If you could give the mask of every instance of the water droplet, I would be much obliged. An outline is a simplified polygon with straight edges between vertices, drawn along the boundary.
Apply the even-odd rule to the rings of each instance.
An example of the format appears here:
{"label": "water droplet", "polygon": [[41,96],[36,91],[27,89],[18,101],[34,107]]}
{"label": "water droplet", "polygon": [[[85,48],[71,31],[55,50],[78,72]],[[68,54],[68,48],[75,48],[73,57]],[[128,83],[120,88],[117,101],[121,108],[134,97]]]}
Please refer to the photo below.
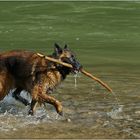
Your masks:
{"label": "water droplet", "polygon": [[68,122],[71,122],[71,119],[69,118],[65,120]]}
{"label": "water droplet", "polygon": [[74,83],[76,89],[77,87],[77,74],[75,74],[74,77]]}
{"label": "water droplet", "polygon": [[53,29],[53,27],[51,26],[49,26],[49,29]]}
{"label": "water droplet", "polygon": [[77,42],[80,38],[76,38]]}

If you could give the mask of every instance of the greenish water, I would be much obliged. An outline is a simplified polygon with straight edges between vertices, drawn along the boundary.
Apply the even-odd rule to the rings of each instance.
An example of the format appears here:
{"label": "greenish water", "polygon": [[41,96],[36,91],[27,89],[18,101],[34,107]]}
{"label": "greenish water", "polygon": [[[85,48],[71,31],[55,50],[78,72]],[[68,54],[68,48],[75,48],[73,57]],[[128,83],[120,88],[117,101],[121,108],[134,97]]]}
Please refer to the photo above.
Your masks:
{"label": "greenish water", "polygon": [[49,105],[48,110],[38,109],[36,116],[32,117],[27,115],[28,107],[26,108],[8,96],[1,104],[0,109],[0,138],[140,138],[140,117],[140,70],[140,2],[0,2],[0,51],[15,49],[23,49],[41,52],[48,54],[52,53],[54,41],[59,43],[63,46],[66,42],[75,53],[76,53],[79,60],[86,69],[106,82],[111,86],[119,101],[119,103],[116,101],[114,96],[109,93],[97,83],[80,75],[77,80],[77,88],[75,88],[73,76],[69,76],[63,84],[58,89],[54,94],[55,97],[59,99],[63,103],[65,116],[63,117],[57,116],[53,108]]}

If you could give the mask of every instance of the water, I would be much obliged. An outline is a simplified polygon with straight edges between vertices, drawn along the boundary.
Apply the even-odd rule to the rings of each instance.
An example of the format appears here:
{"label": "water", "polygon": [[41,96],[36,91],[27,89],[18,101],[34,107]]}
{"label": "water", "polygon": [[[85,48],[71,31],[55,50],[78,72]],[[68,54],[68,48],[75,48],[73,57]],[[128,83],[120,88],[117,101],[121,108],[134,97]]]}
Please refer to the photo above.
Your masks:
{"label": "water", "polygon": [[[51,105],[46,104],[46,107],[42,106],[38,106],[36,111],[35,116],[28,116],[29,105],[26,107],[12,98],[10,93],[4,100],[0,102],[0,138],[100,138],[140,138],[140,88],[140,71],[140,54],[139,56],[140,49],[139,29],[140,21],[140,3],[138,2],[0,2],[0,51],[3,51],[13,49],[23,49],[32,50],[46,54],[52,53],[53,49],[52,44],[55,42],[62,44],[68,43],[79,59],[85,69],[105,82],[113,89],[114,93],[112,94],[102,87],[96,82],[86,77],[82,74],[78,75],[76,79],[71,75],[61,84],[52,96],[53,96],[62,102],[64,109],[64,117],[59,116]],[[30,97],[25,91],[21,94],[30,101]]]}
{"label": "water", "polygon": [[[54,96],[61,101],[64,107],[64,116],[62,117],[57,114],[52,106],[48,106],[46,103],[46,108],[38,106],[35,116],[27,116],[29,108],[15,101],[9,94],[1,104],[0,113],[1,111],[0,120],[1,118],[0,124],[1,136],[6,138],[11,136],[15,138],[47,138],[80,138],[78,137],[91,138],[93,137],[98,138],[118,138],[118,136],[125,138],[139,138],[139,124],[140,122],[139,117],[140,113],[139,112],[140,108],[139,104],[139,100],[136,95],[138,93],[132,94],[128,94],[124,92],[125,84],[118,84],[119,82],[118,77],[112,80],[113,76],[109,76],[111,86],[112,84],[115,91],[115,88],[121,88],[117,91],[117,95],[119,99],[119,103],[115,101],[114,96],[109,93],[99,86],[98,83],[95,83],[89,79],[81,75],[81,77],[78,77],[78,85],[75,89],[73,78],[72,76],[69,76],[65,83],[60,86]],[[127,88],[128,91],[133,90],[132,87]],[[132,84],[128,79],[127,84]],[[117,83],[117,87],[116,87],[115,83]],[[55,129],[55,135],[53,134]],[[22,93],[23,95],[27,93]]]}

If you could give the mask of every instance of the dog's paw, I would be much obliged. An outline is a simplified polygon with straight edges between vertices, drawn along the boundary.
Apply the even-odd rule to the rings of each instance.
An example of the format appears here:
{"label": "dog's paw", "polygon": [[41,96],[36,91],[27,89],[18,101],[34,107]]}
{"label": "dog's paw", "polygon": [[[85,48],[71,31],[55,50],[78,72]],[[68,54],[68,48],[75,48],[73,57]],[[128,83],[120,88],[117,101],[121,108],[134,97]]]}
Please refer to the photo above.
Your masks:
{"label": "dog's paw", "polygon": [[61,116],[65,116],[64,115],[63,111],[57,113]]}
{"label": "dog's paw", "polygon": [[28,106],[29,105],[30,107],[31,103],[28,102],[28,101],[23,103],[25,104],[23,105]]}
{"label": "dog's paw", "polygon": [[56,109],[58,114],[62,116],[63,116],[63,108],[61,104],[59,104],[59,107],[58,105]]}
{"label": "dog's paw", "polygon": [[29,110],[28,115],[29,115],[33,116],[34,114],[33,110]]}

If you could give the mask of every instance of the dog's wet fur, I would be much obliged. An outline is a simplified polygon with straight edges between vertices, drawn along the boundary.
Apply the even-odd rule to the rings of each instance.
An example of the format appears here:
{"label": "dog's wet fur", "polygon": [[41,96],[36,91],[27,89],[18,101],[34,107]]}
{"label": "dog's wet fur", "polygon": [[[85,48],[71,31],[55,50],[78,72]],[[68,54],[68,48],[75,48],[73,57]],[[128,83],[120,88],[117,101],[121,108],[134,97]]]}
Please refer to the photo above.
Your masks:
{"label": "dog's wet fur", "polygon": [[[11,89],[15,89],[15,90],[12,95],[17,100],[21,102],[25,105],[30,105],[30,107],[29,114],[33,115],[34,114],[37,103],[48,103],[54,105],[58,114],[62,115],[62,106],[60,102],[50,95],[58,84],[65,79],[68,74],[73,73],[79,71],[81,67],[80,63],[76,60],[75,56],[68,48],[66,44],[63,49],[57,44],[55,43],[54,51],[52,55],[48,56],[70,64],[74,67],[73,68],[69,68],[53,62],[46,60],[44,55],[38,55],[38,54],[34,52],[24,51],[13,51],[2,53],[0,55],[0,100],[4,100],[2,99],[8,94]],[[30,104],[27,100],[20,96],[20,91],[24,90],[31,94],[32,100]]]}

